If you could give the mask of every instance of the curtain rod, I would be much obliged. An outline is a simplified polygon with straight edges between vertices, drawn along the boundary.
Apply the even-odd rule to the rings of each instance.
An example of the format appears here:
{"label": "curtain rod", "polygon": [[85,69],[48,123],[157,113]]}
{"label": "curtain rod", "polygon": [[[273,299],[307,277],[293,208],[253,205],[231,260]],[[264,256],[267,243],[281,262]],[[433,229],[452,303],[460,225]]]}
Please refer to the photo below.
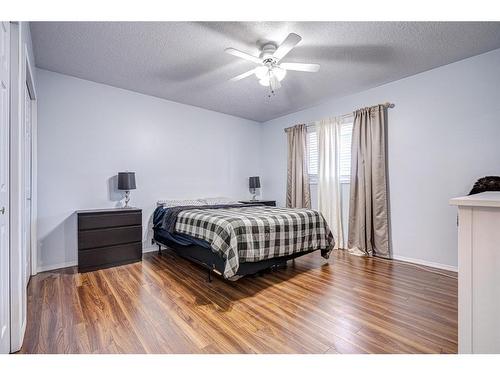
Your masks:
{"label": "curtain rod", "polygon": [[[380,105],[387,109],[396,107],[394,103],[386,102],[387,103],[379,104]],[[348,117],[353,116],[353,112],[345,114],[344,115],[336,116],[334,117],[340,118],[344,118]],[[311,124],[307,124],[306,127],[308,128],[316,125],[313,123]],[[285,132],[289,129],[293,127],[294,126],[292,126],[284,129]]]}

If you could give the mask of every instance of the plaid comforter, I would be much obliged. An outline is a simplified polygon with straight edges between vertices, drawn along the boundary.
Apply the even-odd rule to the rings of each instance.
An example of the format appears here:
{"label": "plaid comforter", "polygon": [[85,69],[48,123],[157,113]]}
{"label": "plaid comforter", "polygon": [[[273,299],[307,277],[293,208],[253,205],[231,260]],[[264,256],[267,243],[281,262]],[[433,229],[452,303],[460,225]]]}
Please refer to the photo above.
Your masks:
{"label": "plaid comforter", "polygon": [[260,206],[221,208],[216,209],[199,207],[182,210],[176,213],[175,232],[184,234],[207,241],[211,246],[212,250],[219,253],[226,260],[225,264],[224,277],[231,278],[236,275],[240,263],[247,262],[255,262],[270,258],[279,257],[301,252],[320,249],[323,257],[328,258],[334,244],[333,236],[322,215],[316,211],[308,209],[297,209]]}

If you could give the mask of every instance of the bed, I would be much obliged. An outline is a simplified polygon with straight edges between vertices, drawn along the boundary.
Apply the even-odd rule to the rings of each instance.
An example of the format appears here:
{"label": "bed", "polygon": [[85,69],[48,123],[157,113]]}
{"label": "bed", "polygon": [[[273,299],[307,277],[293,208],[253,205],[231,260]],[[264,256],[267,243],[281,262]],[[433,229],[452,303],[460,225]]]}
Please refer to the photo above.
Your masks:
{"label": "bed", "polygon": [[208,269],[210,275],[212,271],[233,282],[243,276],[256,273],[265,269],[285,264],[289,260],[318,250],[327,260],[334,245],[333,236],[322,215],[316,211],[308,209],[296,209],[266,206],[259,204],[244,204],[229,202],[211,202],[203,201],[195,204],[191,201],[183,204],[160,204],[153,214],[153,239],[161,251],[161,246],[168,247],[181,256],[197,263]]}

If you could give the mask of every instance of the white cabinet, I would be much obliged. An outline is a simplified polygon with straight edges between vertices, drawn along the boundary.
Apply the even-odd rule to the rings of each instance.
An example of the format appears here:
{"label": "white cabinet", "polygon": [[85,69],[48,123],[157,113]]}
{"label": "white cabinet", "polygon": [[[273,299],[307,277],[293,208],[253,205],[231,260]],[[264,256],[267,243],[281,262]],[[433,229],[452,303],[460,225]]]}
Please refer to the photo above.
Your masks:
{"label": "white cabinet", "polygon": [[500,353],[500,192],[486,192],[469,196],[451,199],[450,204],[458,206],[459,223],[458,228],[458,345],[459,353]]}

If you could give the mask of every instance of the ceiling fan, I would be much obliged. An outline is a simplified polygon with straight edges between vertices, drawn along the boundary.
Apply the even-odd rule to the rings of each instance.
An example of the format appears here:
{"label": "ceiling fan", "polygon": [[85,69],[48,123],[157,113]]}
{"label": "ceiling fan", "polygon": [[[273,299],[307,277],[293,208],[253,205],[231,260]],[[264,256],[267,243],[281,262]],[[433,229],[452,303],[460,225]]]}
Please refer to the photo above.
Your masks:
{"label": "ceiling fan", "polygon": [[288,70],[306,72],[319,72],[320,64],[292,63],[281,63],[282,59],[303,39],[298,35],[291,32],[279,46],[273,43],[267,43],[263,45],[259,57],[251,55],[233,48],[226,48],[225,52],[235,56],[258,64],[259,66],[251,70],[232,78],[231,81],[238,81],[255,74],[261,85],[270,87],[271,94],[281,87],[280,81],[284,79]]}

